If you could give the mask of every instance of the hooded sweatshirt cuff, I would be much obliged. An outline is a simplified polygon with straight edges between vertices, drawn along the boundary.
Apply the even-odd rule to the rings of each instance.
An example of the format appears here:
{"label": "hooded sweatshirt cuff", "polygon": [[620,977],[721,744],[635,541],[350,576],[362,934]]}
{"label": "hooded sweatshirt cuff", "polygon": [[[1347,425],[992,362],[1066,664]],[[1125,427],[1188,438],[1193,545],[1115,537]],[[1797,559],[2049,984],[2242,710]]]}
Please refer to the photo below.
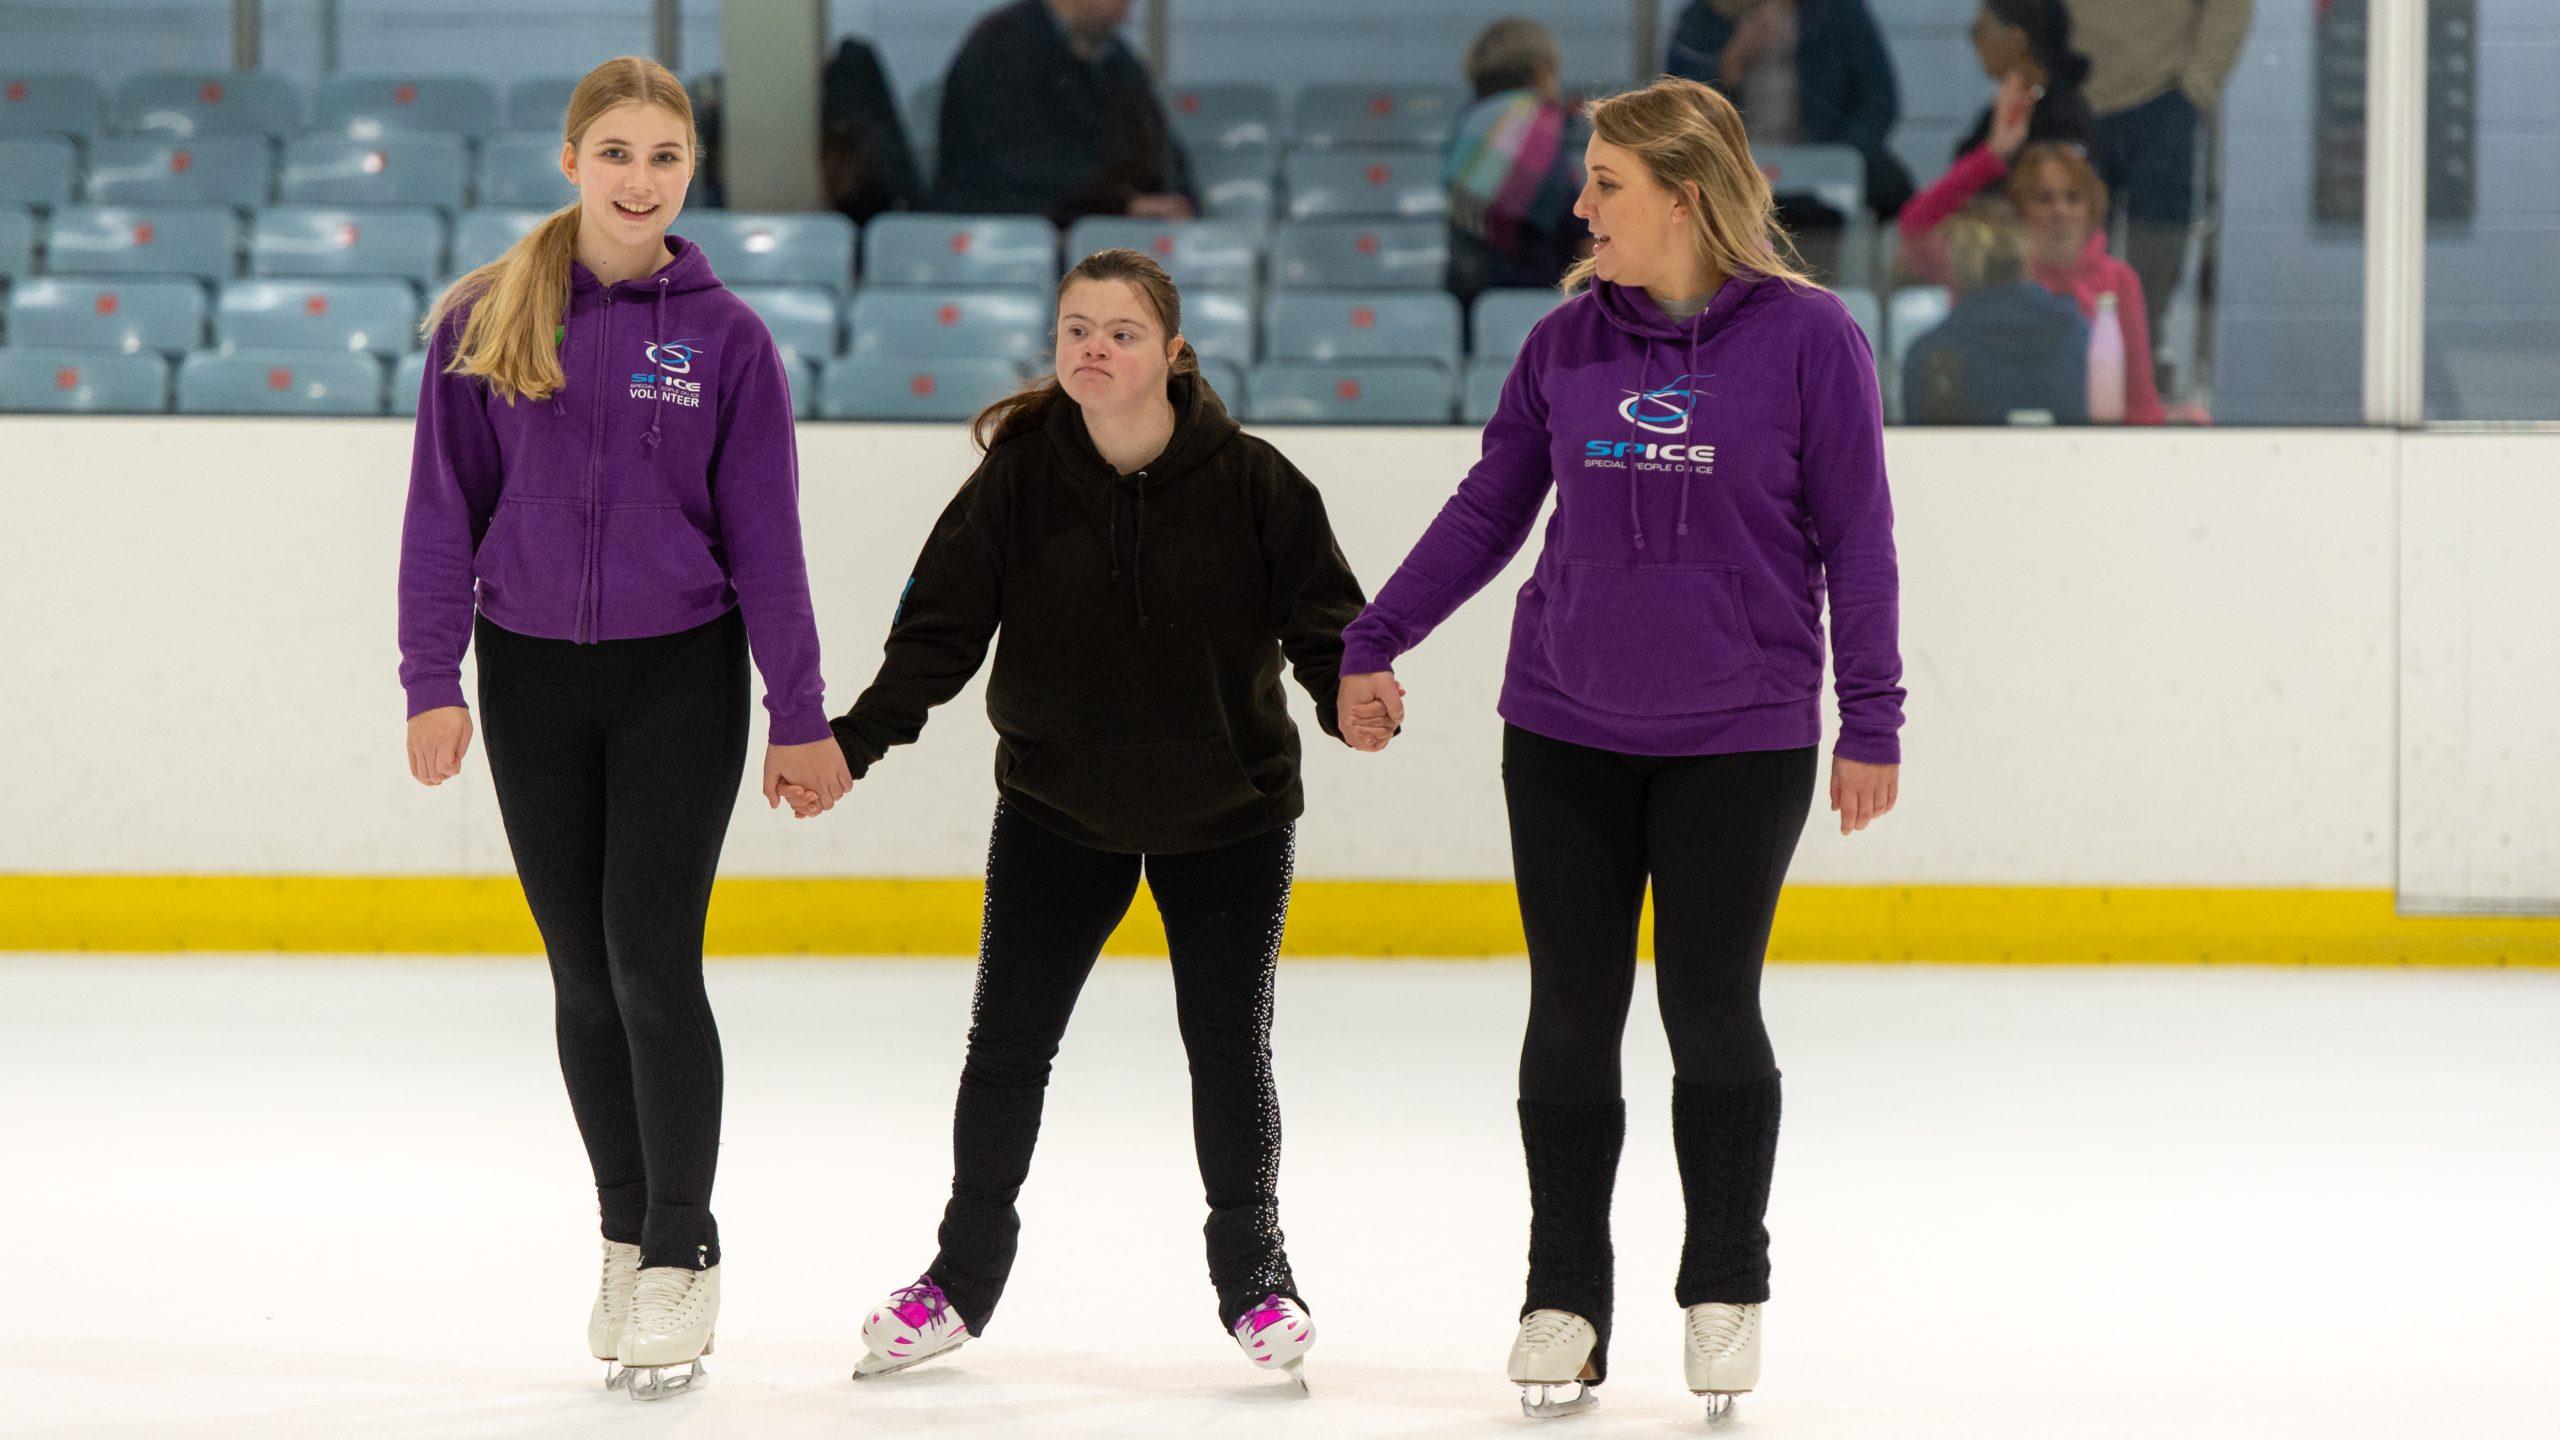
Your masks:
{"label": "hooded sweatshirt cuff", "polygon": [[1881,765],[1899,765],[1901,757],[1898,735],[1892,732],[1843,731],[1834,749],[1837,756],[1862,763]]}
{"label": "hooded sweatshirt cuff", "polygon": [[431,710],[449,707],[467,707],[458,676],[444,676],[417,680],[407,685],[407,718],[412,719]]}
{"label": "hooded sweatshirt cuff", "polygon": [[772,716],[769,729],[769,742],[778,745],[797,745],[826,740],[832,737],[829,721],[822,706],[812,705],[784,712],[775,712]]}
{"label": "hooded sweatshirt cuff", "polygon": [[1394,656],[1383,649],[1365,641],[1355,640],[1346,635],[1344,651],[1338,674],[1345,676],[1392,671]]}

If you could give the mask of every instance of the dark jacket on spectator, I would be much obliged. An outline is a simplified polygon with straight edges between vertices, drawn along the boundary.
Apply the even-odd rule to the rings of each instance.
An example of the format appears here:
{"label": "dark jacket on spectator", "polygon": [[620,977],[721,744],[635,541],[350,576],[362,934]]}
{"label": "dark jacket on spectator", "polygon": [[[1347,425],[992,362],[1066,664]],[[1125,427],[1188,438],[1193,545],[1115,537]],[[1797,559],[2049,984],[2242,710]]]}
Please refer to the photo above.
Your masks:
{"label": "dark jacket on spectator", "polygon": [[[1898,78],[1868,0],[1798,0],[1798,38],[1796,48],[1798,130],[1804,143],[1845,145],[1859,150],[1867,165],[1867,204],[1877,215],[1890,217],[1913,192],[1913,178],[1886,145],[1899,116]],[[1682,15],[1669,46],[1666,70],[1722,89],[1721,58],[1737,27],[1711,0],[1693,0]]]}
{"label": "dark jacket on spectator", "polygon": [[1904,412],[1911,423],[1947,425],[2003,425],[2016,411],[2046,412],[2059,424],[2088,422],[2087,368],[2090,328],[2071,299],[2023,280],[1983,288],[1960,296],[1946,320],[1910,345],[1904,364]]}
{"label": "dark jacket on spectator", "polygon": [[1175,192],[1198,202],[1190,171],[1142,61],[1115,37],[1093,63],[1081,59],[1046,0],[1019,0],[981,18],[950,66],[942,103],[934,208],[956,212],[1041,214],[1062,225],[1086,215],[1123,215],[1134,196]]}
{"label": "dark jacket on spectator", "polygon": [[911,208],[923,198],[923,190],[893,91],[875,51],[866,42],[847,36],[821,75],[821,175],[828,206],[861,224],[886,211]]}

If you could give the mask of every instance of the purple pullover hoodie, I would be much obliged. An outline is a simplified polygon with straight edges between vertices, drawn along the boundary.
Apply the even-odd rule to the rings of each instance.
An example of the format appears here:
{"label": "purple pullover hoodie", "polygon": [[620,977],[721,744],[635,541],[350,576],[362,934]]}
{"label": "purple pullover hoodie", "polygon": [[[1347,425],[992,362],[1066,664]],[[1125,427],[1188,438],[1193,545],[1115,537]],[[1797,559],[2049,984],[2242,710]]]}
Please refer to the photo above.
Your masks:
{"label": "purple pullover hoodie", "polygon": [[1863,335],[1834,294],[1768,279],[1730,279],[1698,316],[1675,321],[1641,292],[1598,281],[1545,316],[1527,338],[1484,435],[1482,456],[1380,594],[1345,632],[1344,675],[1384,671],[1502,570],[1526,540],[1551,483],[1558,498],[1534,572],[1519,594],[1499,713],[1510,723],[1550,738],[1623,753],[1688,756],[1818,745],[1826,588],[1838,644],[1839,756],[1879,764],[1899,763],[1898,579],[1874,365]]}
{"label": "purple pullover hoodie", "polygon": [[400,674],[410,714],[464,703],[459,674],[476,609],[496,625],[522,635],[587,643],[679,633],[741,608],[754,659],[765,681],[773,744],[830,740],[798,513],[796,454],[790,385],[770,332],[748,305],[723,288],[697,246],[668,234],[672,262],[651,276],[607,286],[575,263],[560,347],[567,387],[546,400],[504,401],[481,380],[443,373],[465,317],[458,307],[431,341],[417,419],[399,579]]}

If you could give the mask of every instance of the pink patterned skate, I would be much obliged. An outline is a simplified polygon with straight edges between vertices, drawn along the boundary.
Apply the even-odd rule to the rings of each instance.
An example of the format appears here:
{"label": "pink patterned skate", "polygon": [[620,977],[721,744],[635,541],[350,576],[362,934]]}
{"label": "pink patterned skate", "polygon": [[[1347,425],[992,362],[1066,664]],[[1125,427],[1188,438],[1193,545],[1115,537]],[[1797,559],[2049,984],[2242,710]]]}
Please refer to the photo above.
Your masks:
{"label": "pink patterned skate", "polygon": [[871,1312],[861,1328],[866,1351],[852,1374],[858,1380],[896,1372],[956,1349],[973,1337],[939,1285],[928,1275],[897,1291],[882,1306]]}
{"label": "pink patterned skate", "polygon": [[1304,1391],[1309,1388],[1302,1370],[1303,1361],[1316,1339],[1311,1319],[1297,1300],[1271,1293],[1237,1321],[1232,1333],[1243,1352],[1258,1368],[1283,1372]]}

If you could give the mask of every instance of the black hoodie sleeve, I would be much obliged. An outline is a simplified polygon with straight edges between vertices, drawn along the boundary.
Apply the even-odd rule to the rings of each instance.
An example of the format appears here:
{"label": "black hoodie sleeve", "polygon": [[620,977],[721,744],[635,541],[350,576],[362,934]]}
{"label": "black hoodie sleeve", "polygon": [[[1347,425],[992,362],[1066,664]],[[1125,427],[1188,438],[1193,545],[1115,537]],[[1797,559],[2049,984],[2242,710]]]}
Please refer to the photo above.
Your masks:
{"label": "black hoodie sleeve", "polygon": [[1001,524],[992,519],[993,490],[982,467],[945,509],[917,561],[893,621],[878,674],[846,714],[829,723],[855,777],[859,778],[893,746],[916,740],[931,709],[956,695],[980,668],[999,623],[1001,595]]}
{"label": "black hoodie sleeve", "polygon": [[1315,702],[1319,723],[1325,733],[1341,740],[1336,704],[1343,652],[1342,631],[1365,608],[1366,596],[1339,548],[1317,487],[1275,452],[1262,535],[1270,606],[1269,620],[1298,679]]}

